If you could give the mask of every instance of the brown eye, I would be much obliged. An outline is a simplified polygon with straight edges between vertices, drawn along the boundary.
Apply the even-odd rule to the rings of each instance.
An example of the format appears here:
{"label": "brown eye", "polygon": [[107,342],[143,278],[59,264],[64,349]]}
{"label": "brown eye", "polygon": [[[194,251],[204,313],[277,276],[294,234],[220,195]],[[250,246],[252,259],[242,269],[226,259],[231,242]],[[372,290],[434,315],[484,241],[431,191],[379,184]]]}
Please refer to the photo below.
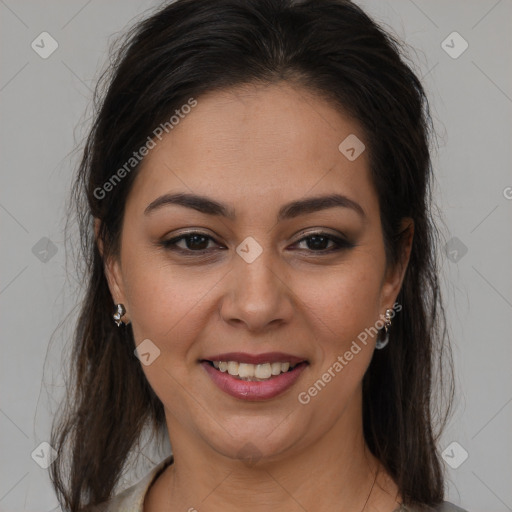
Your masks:
{"label": "brown eye", "polygon": [[[355,247],[355,245],[341,238],[328,233],[318,232],[320,233],[313,233],[308,236],[303,238],[296,243],[299,244],[305,242],[307,246],[307,251],[322,253],[331,253],[343,249]],[[328,245],[331,241],[334,245],[329,248]]]}
{"label": "brown eye", "polygon": [[[186,255],[193,255],[194,252],[199,255],[212,252],[215,249],[207,247],[210,241],[216,242],[212,237],[204,233],[196,232],[190,232],[159,243],[167,250],[179,252]],[[299,240],[295,245],[305,243],[307,248],[301,249],[311,253],[326,254],[330,254],[334,252],[355,247],[356,245],[344,239],[328,233],[318,232],[320,233],[313,233]],[[182,245],[177,244],[182,243]]]}
{"label": "brown eye", "polygon": [[[167,249],[188,252],[209,252],[208,245],[210,241],[214,241],[214,239],[208,235],[198,232],[194,232],[192,233],[188,233],[162,242],[162,245]],[[184,240],[184,244],[180,247],[178,243]]]}

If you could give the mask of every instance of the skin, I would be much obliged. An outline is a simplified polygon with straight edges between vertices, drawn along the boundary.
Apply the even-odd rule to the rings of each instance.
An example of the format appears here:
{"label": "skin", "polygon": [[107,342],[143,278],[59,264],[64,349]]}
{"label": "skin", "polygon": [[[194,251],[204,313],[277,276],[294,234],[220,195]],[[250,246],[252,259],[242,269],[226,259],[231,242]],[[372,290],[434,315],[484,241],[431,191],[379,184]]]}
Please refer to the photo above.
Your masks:
{"label": "skin", "polygon": [[[144,502],[144,512],[196,509],[200,511],[237,510],[266,511],[272,508],[283,511],[392,511],[402,499],[396,486],[365,445],[362,430],[362,380],[373,354],[375,339],[370,337],[359,353],[306,405],[299,403],[297,394],[307,390],[345,352],[364,329],[374,325],[396,301],[408,263],[413,233],[412,219],[403,219],[408,232],[400,264],[393,268],[386,265],[377,194],[370,180],[368,151],[350,162],[337,147],[350,134],[366,139],[359,124],[306,90],[288,83],[266,86],[250,86],[202,95],[196,107],[145,157],[127,200],[121,238],[120,258],[111,258],[104,264],[113,300],[126,306],[125,321],[132,323],[136,345],[148,338],[162,351],[152,364],[141,367],[165,408],[167,428],[176,461],[153,484]],[[234,351],[257,353],[280,351],[304,357],[310,363],[295,384],[282,395],[260,402],[239,400],[226,394],[213,383],[198,361],[211,354]],[[208,215],[172,204],[144,216],[144,209],[159,196],[173,191],[206,195],[235,209],[236,220]],[[336,192],[345,195],[363,207],[365,219],[352,209],[335,207],[276,223],[277,210],[288,201]],[[182,239],[177,245],[192,255],[187,257],[157,244],[190,230],[208,234],[210,256],[196,255],[197,247]],[[319,248],[303,239],[321,230],[337,236],[344,235],[357,246],[326,254],[333,241]],[[235,250],[250,235],[264,250],[256,260],[248,264]],[[237,454],[242,448],[257,460],[250,465]]]}

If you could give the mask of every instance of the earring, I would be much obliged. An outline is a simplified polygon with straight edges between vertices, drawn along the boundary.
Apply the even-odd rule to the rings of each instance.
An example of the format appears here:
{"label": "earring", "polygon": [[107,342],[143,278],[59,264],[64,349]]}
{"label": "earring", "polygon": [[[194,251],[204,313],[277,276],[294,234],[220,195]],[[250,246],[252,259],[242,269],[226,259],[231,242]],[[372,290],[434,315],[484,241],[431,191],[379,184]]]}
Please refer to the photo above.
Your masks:
{"label": "earring", "polygon": [[123,304],[116,304],[116,311],[113,315],[113,318],[115,322],[118,327],[122,324],[127,325],[129,324],[129,322],[125,322],[121,320],[121,318],[126,312],[126,310]]}
{"label": "earring", "polygon": [[380,332],[377,339],[375,347],[377,349],[382,349],[388,344],[389,340],[389,328],[391,325],[391,316],[394,310],[390,309],[386,309],[385,316],[385,321],[384,328],[385,334],[384,339],[380,339]]}

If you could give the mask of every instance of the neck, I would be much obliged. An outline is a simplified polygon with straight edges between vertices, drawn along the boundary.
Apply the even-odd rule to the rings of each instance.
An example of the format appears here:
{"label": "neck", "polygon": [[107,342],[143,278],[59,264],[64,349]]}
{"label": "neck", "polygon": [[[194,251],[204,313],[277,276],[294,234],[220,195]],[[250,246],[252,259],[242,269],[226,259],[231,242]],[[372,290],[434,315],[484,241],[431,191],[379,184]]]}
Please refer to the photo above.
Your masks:
{"label": "neck", "polygon": [[305,510],[347,512],[389,512],[397,506],[397,488],[368,449],[363,439],[361,415],[348,414],[346,410],[343,415],[325,435],[301,449],[290,449],[278,455],[242,460],[225,456],[214,450],[167,414],[168,430],[172,433],[171,444],[174,448],[174,462],[155,483],[145,505],[144,511],[209,510],[237,511],[242,507],[249,512],[260,512],[275,508],[283,512]]}

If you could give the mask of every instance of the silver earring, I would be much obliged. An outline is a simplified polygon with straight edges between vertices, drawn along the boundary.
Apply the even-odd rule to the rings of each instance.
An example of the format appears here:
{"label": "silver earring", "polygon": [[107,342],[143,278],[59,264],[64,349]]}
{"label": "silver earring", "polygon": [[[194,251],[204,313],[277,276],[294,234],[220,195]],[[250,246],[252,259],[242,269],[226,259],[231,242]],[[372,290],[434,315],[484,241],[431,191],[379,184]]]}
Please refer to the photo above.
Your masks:
{"label": "silver earring", "polygon": [[123,304],[116,304],[116,312],[113,314],[113,318],[115,322],[118,327],[122,324],[128,325],[121,320],[121,318],[126,312],[126,310]]}
{"label": "silver earring", "polygon": [[385,321],[384,328],[385,334],[383,339],[380,338],[380,332],[377,339],[375,347],[377,349],[382,349],[388,344],[389,340],[389,328],[391,324],[391,316],[394,310],[390,309],[386,309],[385,316]]}

